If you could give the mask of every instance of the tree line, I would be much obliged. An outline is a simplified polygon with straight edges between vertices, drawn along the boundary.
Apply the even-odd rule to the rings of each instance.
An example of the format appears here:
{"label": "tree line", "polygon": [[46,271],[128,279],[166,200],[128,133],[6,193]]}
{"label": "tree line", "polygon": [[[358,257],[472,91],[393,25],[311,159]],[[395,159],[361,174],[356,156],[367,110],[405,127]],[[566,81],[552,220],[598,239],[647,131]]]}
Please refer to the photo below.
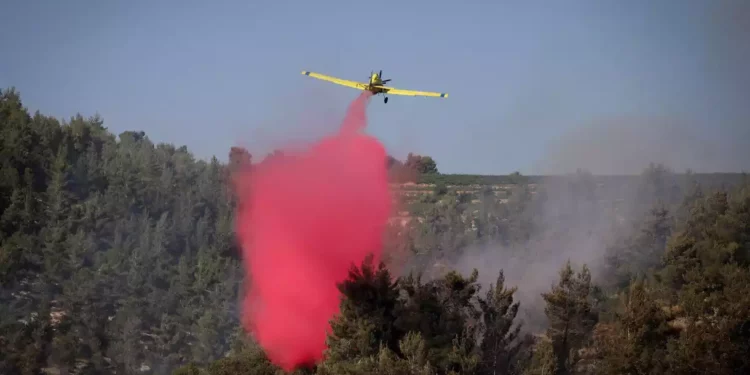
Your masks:
{"label": "tree line", "polygon": [[[734,188],[707,193],[697,187],[672,211],[653,208],[631,237],[605,250],[613,275],[595,284],[588,266],[573,267],[569,261],[561,266],[557,281],[543,294],[546,329],[532,333],[522,331],[522,323],[517,320],[519,303],[513,299],[518,287],[507,285],[501,269],[495,281],[484,293],[477,283],[477,271],[465,276],[452,271],[425,282],[417,272],[398,277],[392,275],[382,263],[376,267],[366,262],[352,269],[349,278],[339,286],[342,293],[341,313],[333,322],[326,359],[313,369],[302,369],[297,373],[348,374],[679,374],[697,373],[738,374],[750,371],[750,250],[750,183],[746,182]],[[206,367],[190,365],[179,370],[182,374],[282,373],[268,362],[259,350],[248,343],[247,347]]]}

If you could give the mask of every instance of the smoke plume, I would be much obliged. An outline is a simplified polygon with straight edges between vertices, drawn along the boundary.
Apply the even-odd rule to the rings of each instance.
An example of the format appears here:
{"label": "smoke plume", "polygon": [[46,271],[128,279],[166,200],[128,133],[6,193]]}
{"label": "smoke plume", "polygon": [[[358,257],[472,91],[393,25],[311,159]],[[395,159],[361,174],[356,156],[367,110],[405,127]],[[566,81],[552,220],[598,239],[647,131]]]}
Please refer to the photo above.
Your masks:
{"label": "smoke plume", "polygon": [[[678,174],[688,169],[701,173],[749,171],[750,165],[750,111],[747,105],[750,91],[750,2],[738,0],[722,0],[713,2],[691,2],[703,12],[687,12],[687,6],[674,8],[673,12],[691,21],[693,35],[675,38],[684,52],[689,50],[698,68],[681,77],[698,89],[690,93],[703,107],[694,110],[696,101],[685,101],[678,111],[653,112],[629,109],[609,117],[583,118],[577,127],[551,142],[530,172],[536,175],[561,175],[583,169],[597,175],[637,175],[649,167],[649,163],[661,163]],[[540,295],[557,282],[559,269],[569,260],[577,267],[586,262],[597,282],[612,276],[604,265],[607,247],[619,238],[638,235],[638,226],[646,220],[647,210],[654,203],[640,190],[649,178],[610,179],[602,183],[594,183],[585,175],[545,178],[539,186],[546,196],[532,207],[522,210],[534,230],[527,242],[509,245],[500,241],[464,249],[449,265],[467,274],[477,267],[481,283],[487,285],[495,281],[498,270],[503,269],[507,284],[520,287],[515,297],[520,298],[523,317],[532,329],[545,326],[544,303]],[[683,176],[672,176],[673,180],[664,184],[668,191],[677,184],[684,193],[689,186]],[[657,20],[676,34],[678,29],[664,20]],[[682,100],[663,96],[664,103]],[[625,186],[622,182],[627,180],[635,183]]]}

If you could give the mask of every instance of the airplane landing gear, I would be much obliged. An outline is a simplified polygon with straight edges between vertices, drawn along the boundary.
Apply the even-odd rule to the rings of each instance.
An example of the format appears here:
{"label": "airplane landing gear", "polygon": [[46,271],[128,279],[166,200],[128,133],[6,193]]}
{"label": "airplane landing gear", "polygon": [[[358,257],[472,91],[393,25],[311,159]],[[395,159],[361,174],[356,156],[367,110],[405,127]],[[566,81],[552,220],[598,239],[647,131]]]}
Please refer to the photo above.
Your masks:
{"label": "airplane landing gear", "polygon": [[385,97],[384,99],[384,103],[387,103],[388,101],[388,97]]}

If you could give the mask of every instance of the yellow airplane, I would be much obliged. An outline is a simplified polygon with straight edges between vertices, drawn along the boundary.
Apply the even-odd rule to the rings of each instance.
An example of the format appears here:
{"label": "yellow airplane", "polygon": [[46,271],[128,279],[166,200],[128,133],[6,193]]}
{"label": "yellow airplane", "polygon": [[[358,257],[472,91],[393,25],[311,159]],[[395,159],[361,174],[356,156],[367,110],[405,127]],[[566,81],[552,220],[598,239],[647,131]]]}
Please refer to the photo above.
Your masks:
{"label": "yellow airplane", "polygon": [[[374,95],[381,94],[385,95],[388,94],[408,96],[415,96],[436,97],[447,98],[449,94],[445,93],[405,90],[384,86],[391,79],[382,80],[382,70],[378,73],[372,72],[367,83],[346,80],[309,71],[302,71],[301,74],[337,84],[365,91],[370,91]],[[384,97],[384,103],[388,103],[388,97]]]}

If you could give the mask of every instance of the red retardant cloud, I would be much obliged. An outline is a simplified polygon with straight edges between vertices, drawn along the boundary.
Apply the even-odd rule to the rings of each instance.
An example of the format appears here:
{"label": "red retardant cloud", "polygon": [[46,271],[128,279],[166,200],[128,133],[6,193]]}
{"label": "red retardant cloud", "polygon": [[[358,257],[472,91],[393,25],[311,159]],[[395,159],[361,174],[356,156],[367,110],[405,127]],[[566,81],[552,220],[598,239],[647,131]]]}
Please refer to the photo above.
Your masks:
{"label": "red retardant cloud", "polygon": [[330,321],[339,310],[340,294],[336,285],[345,279],[352,264],[359,265],[369,253],[376,261],[380,259],[384,231],[391,211],[391,196],[389,192],[385,149],[377,139],[360,133],[366,125],[365,109],[371,95],[366,91],[351,104],[338,134],[317,143],[305,152],[268,159],[251,168],[241,168],[233,177],[239,202],[235,229],[243,251],[243,260],[248,276],[248,288],[243,307],[243,324],[254,336],[273,363],[288,371],[321,360],[326,347],[325,340],[330,328]]}

